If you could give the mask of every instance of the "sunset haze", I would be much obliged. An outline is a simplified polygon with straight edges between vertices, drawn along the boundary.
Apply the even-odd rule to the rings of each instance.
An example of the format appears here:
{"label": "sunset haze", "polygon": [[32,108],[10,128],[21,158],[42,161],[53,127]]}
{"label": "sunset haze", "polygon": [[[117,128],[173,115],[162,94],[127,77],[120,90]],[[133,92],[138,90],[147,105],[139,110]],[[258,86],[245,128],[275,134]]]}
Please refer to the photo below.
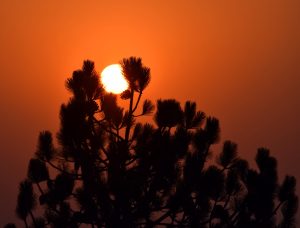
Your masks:
{"label": "sunset haze", "polygon": [[[293,0],[211,1],[196,0],[192,1],[161,1],[157,0],[147,1],[35,1],[1,0],[0,5],[0,64],[1,68],[0,99],[0,179],[2,183],[0,193],[0,227],[9,222],[19,223],[15,215],[15,208],[19,182],[26,177],[28,160],[35,152],[38,133],[43,130],[51,130],[54,136],[59,127],[59,110],[62,103],[67,102],[70,95],[65,88],[65,80],[72,75],[73,70],[80,69],[84,60],[89,59],[95,62],[96,69],[100,73],[108,65],[117,63],[125,57],[134,56],[141,57],[145,65],[151,68],[151,81],[143,97],[154,101],[160,98],[174,98],[183,103],[187,100],[196,101],[199,108],[207,114],[219,118],[221,125],[221,141],[229,139],[237,143],[240,155],[244,158],[253,160],[258,147],[267,147],[278,160],[280,179],[286,174],[293,175],[300,181],[300,34],[300,1]],[[300,196],[299,183],[297,192]]]}

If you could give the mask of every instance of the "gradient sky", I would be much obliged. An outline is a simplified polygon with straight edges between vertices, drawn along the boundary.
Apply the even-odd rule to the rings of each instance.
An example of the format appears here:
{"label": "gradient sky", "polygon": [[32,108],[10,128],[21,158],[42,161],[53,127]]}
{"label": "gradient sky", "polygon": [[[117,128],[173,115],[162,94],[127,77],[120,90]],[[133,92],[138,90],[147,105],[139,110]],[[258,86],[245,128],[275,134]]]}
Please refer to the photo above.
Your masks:
{"label": "gradient sky", "polygon": [[174,98],[183,102],[189,99],[197,102],[198,108],[220,119],[222,131],[222,140],[231,139],[238,143],[240,155],[248,159],[254,159],[257,147],[264,146],[270,148],[272,154],[278,158],[280,175],[287,174],[295,175],[300,182],[300,0],[228,0],[224,1],[210,0],[176,0],[98,1],[18,0],[0,0],[0,107],[0,179],[1,183],[0,196],[0,226],[15,219],[15,208],[18,184],[26,176],[28,159],[35,153],[36,142],[39,131],[47,129],[55,133],[59,126],[58,114],[61,103],[66,102],[69,95],[64,86],[65,79],[81,66],[84,59],[94,60],[99,73],[108,64],[116,63],[124,57],[135,56],[143,57],[143,63],[151,68],[152,80],[144,96],[154,101],[159,98]]}

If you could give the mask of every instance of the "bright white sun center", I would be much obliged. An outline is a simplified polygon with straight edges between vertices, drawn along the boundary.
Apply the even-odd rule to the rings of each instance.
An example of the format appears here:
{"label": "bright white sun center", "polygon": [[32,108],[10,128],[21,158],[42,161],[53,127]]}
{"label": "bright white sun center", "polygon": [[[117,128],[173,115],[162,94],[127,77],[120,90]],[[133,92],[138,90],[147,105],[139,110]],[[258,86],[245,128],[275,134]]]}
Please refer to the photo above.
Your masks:
{"label": "bright white sun center", "polygon": [[128,88],[128,84],[122,73],[122,69],[120,65],[121,64],[113,64],[108,66],[102,71],[101,76],[101,81],[103,85],[105,90],[112,93],[117,94],[121,93]]}

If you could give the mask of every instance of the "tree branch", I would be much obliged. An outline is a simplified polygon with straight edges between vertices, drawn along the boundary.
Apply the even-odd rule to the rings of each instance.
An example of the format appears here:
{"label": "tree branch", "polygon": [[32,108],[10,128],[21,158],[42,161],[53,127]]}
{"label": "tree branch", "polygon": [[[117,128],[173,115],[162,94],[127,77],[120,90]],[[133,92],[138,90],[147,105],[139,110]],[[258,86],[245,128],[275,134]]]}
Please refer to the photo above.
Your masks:
{"label": "tree branch", "polygon": [[46,162],[52,167],[61,172],[75,177],[77,179],[81,179],[82,177],[82,175],[78,174],[70,173],[53,164],[51,161],[43,160]]}
{"label": "tree branch", "polygon": [[132,113],[133,115],[132,109],[133,111],[132,107],[133,109],[132,105],[133,106],[134,90],[132,87],[131,90],[130,101],[129,108],[128,117],[127,124],[125,132],[125,140],[126,144],[128,142],[131,125],[130,127],[129,122],[131,121]]}
{"label": "tree branch", "polygon": [[136,103],[134,109],[133,107],[132,114],[136,111],[136,110],[140,101],[142,94],[142,92],[140,92]]}

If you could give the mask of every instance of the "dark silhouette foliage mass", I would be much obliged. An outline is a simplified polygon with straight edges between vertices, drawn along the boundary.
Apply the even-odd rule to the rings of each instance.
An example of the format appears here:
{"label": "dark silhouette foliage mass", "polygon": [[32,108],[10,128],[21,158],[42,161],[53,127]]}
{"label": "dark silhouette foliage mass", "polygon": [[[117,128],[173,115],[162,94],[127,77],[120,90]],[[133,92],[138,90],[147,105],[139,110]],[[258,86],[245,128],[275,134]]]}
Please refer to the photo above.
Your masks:
{"label": "dark silhouette foliage mass", "polygon": [[[159,99],[155,105],[149,100],[142,101],[141,97],[150,81],[150,68],[144,66],[140,58],[131,57],[123,59],[120,63],[129,88],[120,95],[121,99],[128,100],[128,110],[118,106],[116,95],[106,93],[102,86],[92,61],[84,61],[82,69],[73,72],[72,76],[66,81],[66,86],[72,95],[68,103],[61,106],[60,115],[60,129],[57,135],[57,146],[53,141],[52,134],[48,131],[41,132],[38,139],[37,149],[28,166],[27,178],[20,183],[16,212],[18,217],[23,220],[26,227],[79,227],[84,224],[93,227],[238,227],[248,228],[273,227],[288,228],[295,227],[295,216],[299,200],[295,194],[296,180],[293,176],[286,176],[282,184],[278,184],[277,161],[266,148],[259,148],[255,159],[257,169],[250,168],[248,162],[239,157],[237,144],[229,140],[224,142],[222,150],[216,157],[216,162],[207,160],[212,157],[211,146],[219,142],[220,128],[218,119],[197,110],[196,102],[188,101],[182,106],[174,99]],[[139,116],[149,115],[155,111],[154,118],[155,125],[137,122]],[[6,227],[15,227],[10,222]]]}

